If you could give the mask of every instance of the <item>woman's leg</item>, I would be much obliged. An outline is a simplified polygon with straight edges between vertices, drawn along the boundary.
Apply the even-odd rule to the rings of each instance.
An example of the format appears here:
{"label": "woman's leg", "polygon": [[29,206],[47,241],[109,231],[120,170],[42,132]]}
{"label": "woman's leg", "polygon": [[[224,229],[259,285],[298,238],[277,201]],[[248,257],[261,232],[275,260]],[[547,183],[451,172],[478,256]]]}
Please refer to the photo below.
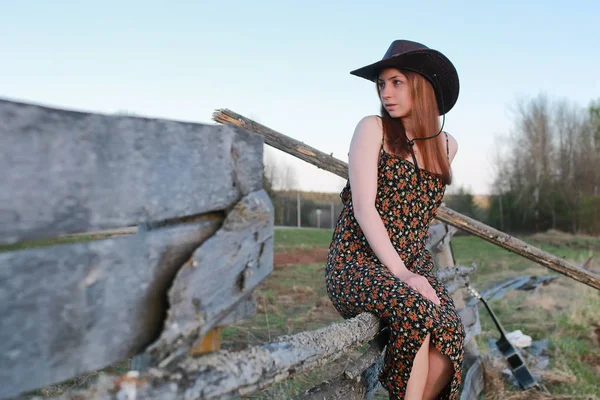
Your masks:
{"label": "woman's leg", "polygon": [[429,367],[422,399],[426,400],[433,399],[437,399],[440,393],[447,385],[451,380],[454,374],[454,368],[450,359],[445,355],[441,353],[432,345],[429,349]]}
{"label": "woman's leg", "polygon": [[405,399],[408,400],[422,400],[424,392],[426,388],[430,359],[429,355],[430,343],[430,335],[428,334],[423,342],[414,359],[409,379],[407,383]]}

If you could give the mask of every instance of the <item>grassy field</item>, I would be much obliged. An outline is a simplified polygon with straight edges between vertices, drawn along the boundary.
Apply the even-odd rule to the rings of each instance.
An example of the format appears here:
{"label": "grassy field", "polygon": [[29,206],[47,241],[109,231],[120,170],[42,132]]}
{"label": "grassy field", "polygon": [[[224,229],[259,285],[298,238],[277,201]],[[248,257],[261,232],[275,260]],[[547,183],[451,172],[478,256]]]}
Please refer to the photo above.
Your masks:
{"label": "grassy field", "polygon": [[[555,398],[600,398],[600,296],[597,291],[562,276],[555,281],[534,291],[511,291],[501,300],[490,303],[507,331],[519,329],[536,340],[549,339],[551,363],[544,375],[545,383]],[[258,312],[254,317],[224,330],[224,347],[234,349],[275,339],[279,335],[320,328],[333,322],[342,320],[328,300],[324,285],[324,258],[332,234],[332,230],[300,229],[282,229],[275,232],[276,253],[274,271],[258,288]],[[481,291],[513,276],[555,274],[549,270],[521,257],[472,236],[462,236],[453,238],[452,245],[457,264],[466,265],[476,263],[479,267],[472,280],[473,285]],[[554,233],[521,238],[551,253],[579,265],[592,257],[592,266],[600,268],[600,238],[581,238]],[[349,358],[357,356],[356,351],[334,365],[297,376],[250,397],[254,399],[280,399],[289,398],[339,373]],[[522,394],[504,383],[496,369],[505,366],[489,364],[486,399],[513,398],[537,398],[531,393]],[[483,331],[477,341],[484,355],[489,352],[487,338],[497,338],[497,331],[484,309],[480,308]],[[376,398],[388,399],[382,388]]]}

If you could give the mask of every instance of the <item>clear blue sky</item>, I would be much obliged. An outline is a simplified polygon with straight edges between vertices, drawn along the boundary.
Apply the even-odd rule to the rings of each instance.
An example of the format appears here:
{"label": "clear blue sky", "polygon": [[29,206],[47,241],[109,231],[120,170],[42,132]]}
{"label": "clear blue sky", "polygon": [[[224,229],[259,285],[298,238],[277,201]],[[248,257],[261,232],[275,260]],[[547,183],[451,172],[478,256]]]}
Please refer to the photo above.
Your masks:
{"label": "clear blue sky", "polygon": [[[599,1],[427,1],[399,2],[333,1],[133,1],[0,1],[0,97],[64,108],[110,113],[124,110],[145,116],[178,119],[212,124],[211,115],[216,108],[229,108],[346,161],[348,148],[354,127],[363,116],[379,112],[373,84],[348,74],[352,70],[380,59],[393,39],[416,40],[445,53],[454,63],[460,75],[461,91],[457,106],[447,115],[445,128],[459,140],[459,152],[454,164],[455,184],[471,188],[475,193],[486,193],[491,178],[494,138],[512,130],[512,111],[518,99],[545,94],[551,99],[566,99],[584,107],[600,96]],[[273,158],[296,167],[301,189],[338,191],[344,181],[273,151]]]}

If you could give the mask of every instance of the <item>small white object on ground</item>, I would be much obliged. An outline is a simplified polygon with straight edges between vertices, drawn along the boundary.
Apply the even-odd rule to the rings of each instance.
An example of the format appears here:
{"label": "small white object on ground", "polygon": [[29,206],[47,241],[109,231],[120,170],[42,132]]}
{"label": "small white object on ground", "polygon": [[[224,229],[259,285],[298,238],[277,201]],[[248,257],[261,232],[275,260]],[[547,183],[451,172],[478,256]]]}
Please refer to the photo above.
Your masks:
{"label": "small white object on ground", "polygon": [[507,338],[515,347],[522,348],[529,347],[532,343],[532,339],[530,336],[526,335],[520,330],[516,330],[506,334]]}

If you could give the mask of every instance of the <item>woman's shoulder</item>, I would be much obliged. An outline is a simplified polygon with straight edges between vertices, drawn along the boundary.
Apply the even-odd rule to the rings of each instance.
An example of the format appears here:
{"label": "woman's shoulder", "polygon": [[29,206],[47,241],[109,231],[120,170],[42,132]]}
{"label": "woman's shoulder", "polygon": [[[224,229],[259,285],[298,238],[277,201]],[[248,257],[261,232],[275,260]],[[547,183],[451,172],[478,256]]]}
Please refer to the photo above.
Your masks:
{"label": "woman's shoulder", "polygon": [[458,150],[458,143],[456,138],[448,132],[444,131],[448,140],[448,154],[450,162],[451,164]]}
{"label": "woman's shoulder", "polygon": [[376,126],[380,128],[382,127],[382,121],[380,116],[376,115],[368,115],[363,117],[358,121],[358,125]]}
{"label": "woman's shoulder", "polygon": [[383,135],[383,131],[382,124],[378,116],[374,115],[368,115],[359,120],[354,131],[350,146],[350,153],[354,149],[356,153],[361,155],[374,153],[374,157],[377,156],[377,152],[381,146]]}
{"label": "woman's shoulder", "polygon": [[366,135],[370,136],[372,138],[377,137],[381,140],[383,133],[383,127],[382,122],[380,117],[376,115],[367,115],[360,119],[357,124],[355,130],[355,134]]}

